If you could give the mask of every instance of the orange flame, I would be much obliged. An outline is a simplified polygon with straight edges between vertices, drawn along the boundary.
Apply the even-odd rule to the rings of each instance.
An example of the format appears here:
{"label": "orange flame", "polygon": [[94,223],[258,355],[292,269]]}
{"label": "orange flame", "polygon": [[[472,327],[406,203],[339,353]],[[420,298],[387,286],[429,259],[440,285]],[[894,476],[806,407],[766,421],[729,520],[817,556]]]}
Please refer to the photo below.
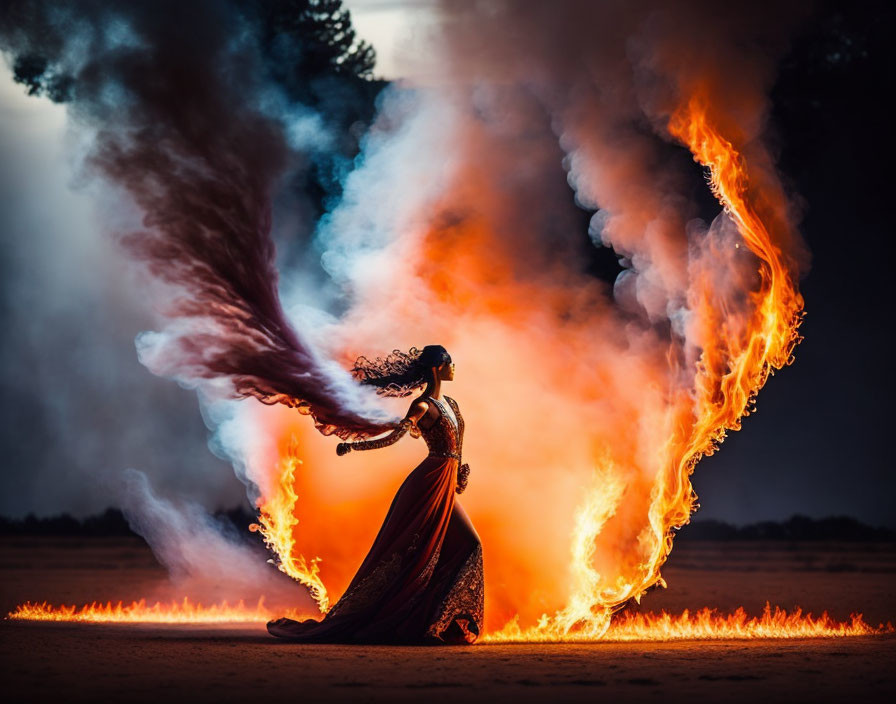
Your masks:
{"label": "orange flame", "polygon": [[276,566],[283,572],[308,588],[310,594],[317,603],[321,613],[326,613],[329,608],[329,599],[326,588],[320,578],[319,567],[320,558],[316,557],[307,562],[302,554],[296,554],[294,530],[298,524],[295,509],[298,499],[294,488],[296,468],[303,463],[297,456],[297,441],[293,438],[289,445],[287,453],[280,461],[275,490],[271,496],[260,499],[258,505],[259,512],[258,523],[250,525],[250,530],[261,532],[266,546],[277,555]]}
{"label": "orange flame", "polygon": [[[803,301],[795,286],[794,277],[770,231],[753,206],[749,170],[741,154],[713,125],[702,102],[695,99],[673,114],[668,130],[691,150],[696,161],[708,168],[711,188],[752,253],[758,258],[758,287],[748,293],[753,305],[749,320],[733,320],[713,297],[714,287],[698,279],[689,302],[701,339],[702,350],[697,366],[693,395],[682,391],[669,408],[671,435],[662,448],[662,468],[656,473],[650,492],[648,526],[638,534],[636,547],[616,571],[615,578],[600,575],[594,567],[595,541],[622,501],[625,486],[614,480],[613,461],[605,458],[598,472],[600,479],[588,492],[578,511],[572,538],[571,563],[572,583],[566,606],[551,616],[543,615],[537,625],[522,632],[512,620],[493,639],[559,640],[607,637],[611,615],[631,599],[638,601],[648,588],[658,583],[665,586],[659,571],[672,549],[674,530],[688,522],[697,502],[689,478],[701,456],[713,454],[727,431],[740,429],[740,419],[749,413],[753,400],[772,372],[791,362],[793,348],[801,339],[797,332],[802,318]],[[668,620],[638,622],[645,628],[668,628]],[[699,628],[685,616],[674,628]],[[634,629],[635,620],[622,621]]]}
{"label": "orange flame", "polygon": [[113,623],[192,623],[265,622],[274,616],[264,603],[264,599],[260,599],[254,607],[246,606],[242,600],[232,606],[226,602],[207,606],[185,599],[166,603],[159,602],[149,605],[145,599],[126,604],[122,602],[92,603],[80,607],[27,602],[19,606],[7,616],[11,620]]}
{"label": "orange flame", "polygon": [[[593,481],[579,500],[572,528],[566,605],[526,631],[526,639],[604,638],[614,613],[631,599],[638,600],[653,584],[665,585],[659,572],[672,548],[674,530],[688,522],[697,502],[689,478],[701,456],[712,454],[730,429],[736,431],[771,372],[790,363],[804,304],[795,284],[793,268],[778,245],[791,236],[784,218],[774,216],[786,207],[767,203],[777,195],[767,188],[707,111],[708,101],[693,98],[671,115],[668,132],[689,147],[695,160],[707,168],[711,189],[755,260],[755,280],[738,292],[747,302],[744,313],[734,314],[719,299],[712,277],[718,274],[716,262],[695,261],[689,272],[690,339],[699,347],[699,359],[686,364],[672,349],[666,357],[668,379],[687,375],[690,384],[668,386],[663,404],[654,404],[653,436],[667,439],[651,442],[649,457],[636,460],[632,448],[616,451],[606,448],[592,452]],[[483,318],[524,316],[525,306],[537,298],[522,296],[515,283],[504,286],[496,276],[495,242],[487,223],[472,222],[452,229],[452,237],[432,237],[433,251],[421,263],[436,304],[451,307],[455,299],[463,301],[462,312],[468,317],[484,305]],[[295,518],[294,472],[297,462],[294,446],[284,459],[275,493],[264,500],[261,524],[269,546],[280,555],[280,568],[309,587],[325,612],[327,597],[314,560],[309,566],[301,557],[293,559]],[[527,591],[527,574],[515,569],[517,587],[501,587],[503,618],[509,617],[508,602]],[[481,286],[492,293],[466,298],[463,280],[454,280],[444,293],[444,272],[460,270],[468,272],[471,293]],[[498,567],[505,586],[515,566],[532,567],[511,559]],[[461,187],[482,192],[486,186],[465,172]],[[634,483],[628,479],[628,465],[638,463],[643,475]],[[372,309],[407,305],[401,301],[377,300]],[[482,525],[486,547],[497,523]],[[512,620],[495,638],[519,631]],[[478,272],[476,251],[488,262],[487,271]],[[329,551],[335,539],[316,532]],[[504,455],[495,457],[498,467],[514,460]],[[462,237],[466,247],[443,245]],[[419,289],[411,295],[417,305]],[[526,604],[530,612],[537,600]]]}
{"label": "orange flame", "polygon": [[[742,608],[726,616],[708,608],[692,613],[685,611],[678,616],[662,613],[619,614],[601,639],[606,642],[645,641],[744,639],[824,638],[875,635],[895,632],[891,623],[875,628],[866,623],[860,614],[854,614],[847,622],[838,622],[824,613],[816,618],[797,609],[790,613],[767,604],[761,616],[750,618]],[[26,602],[7,615],[8,620],[24,621],[141,624],[188,624],[263,623],[276,615],[260,601],[252,608],[241,601],[231,606],[227,602],[206,606],[186,599],[180,602],[147,604],[146,600],[124,603],[92,603],[80,607]],[[485,637],[485,642],[495,644],[546,640],[540,631],[520,629],[514,621],[514,627]],[[594,639],[578,636],[551,638],[547,640],[569,642]]]}
{"label": "orange flame", "polygon": [[[741,608],[728,615],[706,608],[692,613],[686,610],[677,616],[666,613],[628,613],[617,615],[600,640],[606,642],[700,640],[823,638],[874,635],[895,632],[892,624],[881,625],[876,628],[866,623],[860,614],[853,614],[848,622],[837,622],[825,612],[816,618],[809,614],[803,614],[799,607],[789,614],[784,610],[767,604],[761,616],[752,618]],[[548,631],[553,637],[545,637],[546,630],[541,624],[533,629],[523,630],[514,621],[499,633],[486,635],[486,643],[500,643],[542,641],[572,642],[594,640],[585,633],[561,637],[556,630]]]}

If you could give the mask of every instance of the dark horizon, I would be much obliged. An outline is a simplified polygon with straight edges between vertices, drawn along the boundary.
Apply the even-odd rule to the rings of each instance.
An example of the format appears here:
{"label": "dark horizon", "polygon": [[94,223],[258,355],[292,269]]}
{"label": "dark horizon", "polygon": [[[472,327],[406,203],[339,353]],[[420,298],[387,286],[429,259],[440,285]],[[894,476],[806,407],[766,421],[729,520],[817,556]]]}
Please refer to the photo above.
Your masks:
{"label": "dark horizon", "polygon": [[[762,521],[738,525],[713,519],[696,518],[676,532],[676,543],[696,541],[796,541],[896,542],[896,531],[883,526],[868,525],[853,517],[840,515],[815,518],[795,514],[782,521]],[[144,539],[131,528],[123,510],[110,506],[105,511],[78,519],[66,513],[40,518],[31,513],[20,520],[0,516],[0,536],[38,537],[131,537]],[[210,516],[223,527],[224,532],[264,547],[260,534],[250,531],[249,526],[257,520],[256,515],[243,506],[215,510]]]}

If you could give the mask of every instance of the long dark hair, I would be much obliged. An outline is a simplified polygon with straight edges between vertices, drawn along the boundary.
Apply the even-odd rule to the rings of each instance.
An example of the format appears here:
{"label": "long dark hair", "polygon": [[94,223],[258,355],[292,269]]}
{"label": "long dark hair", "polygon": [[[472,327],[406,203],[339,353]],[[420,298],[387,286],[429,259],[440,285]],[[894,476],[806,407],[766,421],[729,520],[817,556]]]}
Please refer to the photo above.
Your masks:
{"label": "long dark hair", "polygon": [[362,356],[357,359],[351,372],[360,383],[376,387],[376,393],[383,396],[402,397],[409,395],[416,389],[424,386],[429,382],[430,369],[452,361],[446,349],[440,345],[427,345],[421,350],[414,347],[407,352],[394,350],[384,358],[378,357],[372,361]]}

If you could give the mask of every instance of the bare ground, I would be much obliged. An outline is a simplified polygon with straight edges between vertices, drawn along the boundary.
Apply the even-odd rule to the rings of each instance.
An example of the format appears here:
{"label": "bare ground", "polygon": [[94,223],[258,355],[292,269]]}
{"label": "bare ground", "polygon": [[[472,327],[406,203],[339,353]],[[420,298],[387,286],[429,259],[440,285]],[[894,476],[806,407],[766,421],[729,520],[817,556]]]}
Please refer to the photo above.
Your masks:
{"label": "bare ground", "polygon": [[[753,701],[893,701],[896,696],[896,640],[893,636],[788,641],[531,645],[483,645],[470,648],[335,646],[296,645],[275,641],[259,627],[90,625],[4,622],[0,622],[1,685],[5,701],[148,701],[152,700],[233,701],[284,699],[296,701],[501,701],[510,697],[518,701]],[[767,600],[787,608],[798,604],[817,613],[825,608],[839,619],[861,610],[870,622],[896,621],[896,545],[699,544],[677,546],[664,574],[671,587],[645,596],[644,609],[674,611],[710,606],[726,610],[741,605],[756,614]],[[0,564],[3,570],[0,606],[6,612],[25,599],[77,603],[98,599],[131,599],[162,590],[165,576],[145,548],[133,540],[6,540],[0,543]]]}

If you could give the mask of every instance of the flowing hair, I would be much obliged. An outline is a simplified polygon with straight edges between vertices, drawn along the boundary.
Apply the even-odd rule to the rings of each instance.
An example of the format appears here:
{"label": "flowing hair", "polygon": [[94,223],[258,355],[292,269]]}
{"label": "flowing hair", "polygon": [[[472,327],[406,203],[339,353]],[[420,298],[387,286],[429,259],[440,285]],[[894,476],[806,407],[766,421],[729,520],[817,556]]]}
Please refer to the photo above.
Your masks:
{"label": "flowing hair", "polygon": [[363,356],[359,357],[351,371],[357,380],[362,384],[376,387],[376,393],[381,396],[398,397],[409,396],[414,390],[426,385],[429,379],[430,369],[452,361],[446,349],[440,345],[427,345],[421,351],[414,346],[407,352],[395,349],[384,358],[378,357],[372,361]]}

